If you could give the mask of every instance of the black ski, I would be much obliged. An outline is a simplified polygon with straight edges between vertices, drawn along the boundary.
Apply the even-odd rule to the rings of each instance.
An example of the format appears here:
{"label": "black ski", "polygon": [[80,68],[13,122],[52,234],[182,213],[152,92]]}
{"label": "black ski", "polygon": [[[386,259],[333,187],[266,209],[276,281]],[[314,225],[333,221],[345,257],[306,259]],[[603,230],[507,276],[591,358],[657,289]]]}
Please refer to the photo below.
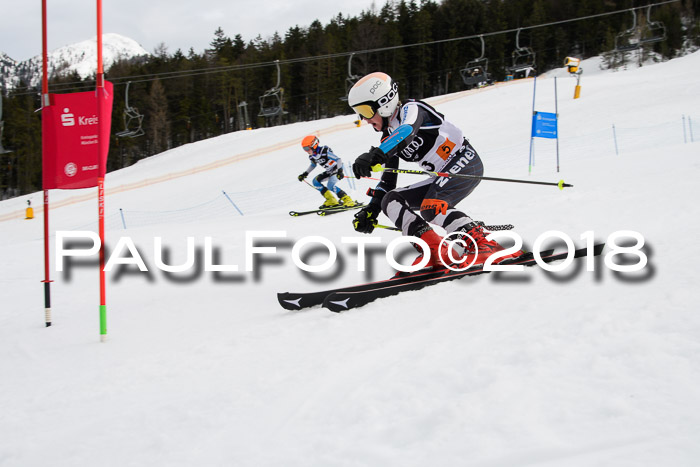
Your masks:
{"label": "black ski", "polygon": [[364,203],[358,203],[350,207],[342,206],[342,205],[329,208],[317,208],[312,210],[304,211],[290,211],[288,215],[295,217],[307,215],[314,214],[324,215],[336,212],[343,212],[347,210],[355,209],[364,206]]}
{"label": "black ski", "polygon": [[352,206],[347,206],[337,207],[326,209],[318,209],[317,214],[321,216],[325,216],[343,212],[351,210],[358,209],[364,207],[364,203],[357,203]]}
{"label": "black ski", "polygon": [[305,211],[291,211],[290,210],[289,215],[295,217],[313,214],[317,212],[319,210],[317,209],[313,210]]}
{"label": "black ski", "polygon": [[[383,280],[346,287],[315,292],[301,293],[286,292],[277,294],[280,305],[284,308],[290,310],[298,310],[323,304],[325,298],[333,293],[350,292],[358,292],[375,289],[382,286],[406,284],[411,282],[441,277],[445,275],[445,271],[422,270]],[[519,257],[502,263],[503,264],[525,264],[534,259],[533,253],[525,253]],[[545,259],[553,255],[554,250],[548,250],[541,253],[541,257]]]}
{"label": "black ski", "polygon": [[[448,271],[437,277],[427,277],[422,279],[401,284],[384,284],[358,291],[337,291],[327,295],[323,302],[323,306],[334,312],[339,312],[359,307],[378,299],[398,294],[405,291],[419,290],[425,287],[465,277],[490,272],[485,270],[482,265],[460,272]],[[569,252],[557,254],[547,255],[541,254],[542,260],[547,263],[559,260],[566,259]],[[520,264],[526,266],[532,266],[537,264],[533,256],[529,259],[523,262],[505,263],[500,264]],[[588,255],[588,248],[582,248],[574,251],[574,258],[584,257]],[[605,244],[598,244],[593,247],[593,256],[600,255]]]}

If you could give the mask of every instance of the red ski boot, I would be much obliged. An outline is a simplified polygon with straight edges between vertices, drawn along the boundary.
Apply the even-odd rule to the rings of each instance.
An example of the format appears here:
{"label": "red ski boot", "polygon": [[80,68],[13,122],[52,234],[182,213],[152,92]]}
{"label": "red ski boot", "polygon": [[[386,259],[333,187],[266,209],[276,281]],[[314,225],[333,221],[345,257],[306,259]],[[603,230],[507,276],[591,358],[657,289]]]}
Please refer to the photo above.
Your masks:
{"label": "red ski boot", "polygon": [[[482,226],[473,222],[456,230],[457,238],[465,242],[466,246],[463,253],[467,260],[467,264],[471,262],[473,255],[478,255],[474,264],[482,264],[493,254],[506,248],[492,240],[487,240]],[[500,257],[492,263],[497,264],[504,260],[518,257],[523,254],[522,250],[518,252]],[[471,254],[471,258],[467,257]]]}
{"label": "red ski boot", "polygon": [[[426,242],[429,248],[430,258],[424,269],[430,269],[434,270],[445,269],[446,267],[444,263],[449,264],[451,263],[448,253],[449,243],[444,241],[441,247],[441,244],[443,237],[439,236],[434,230],[428,227],[423,233],[418,232],[417,237]],[[419,253],[419,255],[411,265],[416,265],[424,259],[423,250],[419,245],[415,244],[414,246]]]}
{"label": "red ski boot", "polygon": [[[428,250],[430,254],[430,258],[426,265],[420,271],[432,270],[436,271],[447,268],[443,263],[452,264],[449,255],[448,257],[449,242],[446,241],[441,244],[443,238],[436,233],[428,226],[422,233],[418,232],[414,235],[426,242],[428,246]],[[422,247],[416,243],[411,243],[419,254],[415,259],[411,265],[414,266],[421,262],[424,258]],[[394,277],[401,277],[410,273],[398,271]],[[459,256],[453,254],[456,259]]]}

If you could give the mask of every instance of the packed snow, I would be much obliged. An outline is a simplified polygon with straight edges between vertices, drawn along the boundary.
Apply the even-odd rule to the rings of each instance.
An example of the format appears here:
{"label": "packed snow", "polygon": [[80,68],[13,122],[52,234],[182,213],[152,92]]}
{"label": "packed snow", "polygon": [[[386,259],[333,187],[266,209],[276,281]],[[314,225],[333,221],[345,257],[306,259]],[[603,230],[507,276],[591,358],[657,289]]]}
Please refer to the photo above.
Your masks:
{"label": "packed snow", "polygon": [[[359,271],[357,254],[342,238],[362,236],[351,228],[352,213],[292,218],[287,211],[315,208],[324,198],[296,178],[309,163],[299,144],[304,134],[315,133],[348,163],[379,141],[372,129],[348,116],[235,133],[173,149],[106,176],[107,253],[124,237],[132,240],[149,271],[118,265],[107,275],[107,340],[100,343],[97,257],[67,260],[63,272],[56,271],[56,235],[96,229],[96,189],[51,192],[52,327],[44,327],[42,197],[40,193],[0,202],[0,355],[0,466],[150,465],[293,466],[696,466],[700,461],[700,337],[698,247],[700,139],[700,52],[666,62],[617,72],[593,72],[596,62],[583,63],[581,99],[573,99],[575,79],[560,71],[537,79],[535,110],[553,112],[556,79],[559,119],[559,173],[555,140],[534,140],[535,163],[529,174],[530,129],[534,80],[526,79],[427,100],[462,128],[484,160],[486,176],[570,183],[568,188],[485,181],[458,207],[487,224],[511,223],[528,248],[549,231],[559,231],[581,248],[589,237],[608,242],[602,257],[592,263],[580,260],[558,273],[531,267],[522,272],[481,275],[387,298],[339,315],[319,307],[293,313],[278,306],[276,292],[319,290],[385,278],[392,273],[380,247],[367,257],[367,271]],[[310,277],[292,262],[292,245],[313,234],[332,241],[344,263]],[[169,274],[156,267],[155,237],[162,238],[165,264],[185,264],[189,236],[199,256],[192,268]],[[258,254],[252,271],[247,271],[246,235],[264,235],[277,252]],[[238,272],[204,272],[202,256],[209,236],[219,265],[238,266]],[[612,257],[614,234],[623,232],[619,244],[633,245],[630,230],[643,237],[645,247]],[[360,201],[373,181],[345,180],[340,183]],[[642,255],[649,260],[639,272],[614,272],[610,264],[636,264]],[[386,246],[398,233],[379,229],[374,234]],[[307,258],[310,265],[322,263],[329,255],[324,248]],[[35,209],[35,219],[23,219],[28,199]],[[402,185],[420,180],[423,176],[401,175]],[[546,243],[566,248],[552,236]],[[127,249],[118,258],[134,259]]]}

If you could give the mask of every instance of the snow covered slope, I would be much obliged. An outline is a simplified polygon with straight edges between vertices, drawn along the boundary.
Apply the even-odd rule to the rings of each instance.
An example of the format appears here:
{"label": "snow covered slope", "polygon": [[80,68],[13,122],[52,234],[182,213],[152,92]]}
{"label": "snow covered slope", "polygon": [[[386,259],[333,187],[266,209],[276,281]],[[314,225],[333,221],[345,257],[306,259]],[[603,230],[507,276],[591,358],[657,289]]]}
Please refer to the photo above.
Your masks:
{"label": "snow covered slope", "polygon": [[[581,99],[573,100],[574,79],[559,75],[560,169],[557,173],[554,141],[535,140],[535,167],[527,175],[533,79],[429,99],[443,114],[462,127],[484,160],[488,176],[571,182],[572,189],[485,182],[458,207],[487,223],[513,223],[528,247],[548,230],[561,231],[582,247],[585,232],[604,242],[615,232],[636,231],[644,238],[648,264],[638,273],[616,273],[600,258],[589,272],[583,260],[556,274],[539,270],[475,277],[393,297],[338,316],[320,308],[290,313],[278,307],[275,292],[317,290],[391,275],[381,252],[370,257],[368,271],[357,271],[357,256],[341,238],[354,236],[350,214],[290,218],[288,210],[318,206],[323,198],[295,178],[308,164],[298,142],[314,131],[348,163],[378,140],[368,126],[354,127],[351,116],[236,133],[171,150],[107,176],[107,237],[110,250],[124,237],[132,239],[150,272],[118,268],[107,274],[108,341],[99,344],[97,273],[93,256],[58,273],[52,260],[53,327],[43,327],[41,194],[0,202],[0,375],[0,466],[146,465],[335,466],[695,466],[700,458],[700,317],[695,310],[698,299],[699,156],[700,88],[700,52],[668,62],[618,73],[583,73]],[[95,229],[96,190],[52,191],[51,231]],[[335,244],[344,264],[311,280],[292,263],[292,244],[309,235],[323,236]],[[164,273],[156,267],[154,237],[161,237],[171,265],[185,263],[187,236],[203,255],[205,237],[211,237],[220,264],[239,265],[239,272],[204,272],[201,257],[184,273]],[[284,232],[286,237],[269,240],[278,248],[251,272],[246,271],[246,232]],[[537,79],[537,110],[554,112],[554,78]],[[34,203],[37,219],[22,219],[27,198]],[[352,192],[360,200],[371,182],[361,181]],[[377,231],[385,247],[397,234]],[[404,175],[401,184],[422,178]],[[322,252],[308,262],[323,262]]]}

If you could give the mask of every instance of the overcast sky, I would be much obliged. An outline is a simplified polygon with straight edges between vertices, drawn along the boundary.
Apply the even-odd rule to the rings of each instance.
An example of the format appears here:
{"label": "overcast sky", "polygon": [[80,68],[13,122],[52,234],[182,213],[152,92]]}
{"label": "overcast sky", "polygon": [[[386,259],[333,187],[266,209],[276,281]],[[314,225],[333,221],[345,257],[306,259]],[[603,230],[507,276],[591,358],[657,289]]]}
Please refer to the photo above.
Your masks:
{"label": "overcast sky", "polygon": [[[270,37],[276,31],[283,35],[292,26],[308,27],[315,18],[325,25],[340,12],[345,16],[355,16],[375,4],[380,9],[385,0],[262,0],[258,1],[244,0],[103,0],[103,32],[120,34],[138,42],[151,53],[159,43],[165,43],[170,54],[180,49],[185,53],[192,47],[198,54],[208,47],[214,36],[214,31],[220,26],[229,38],[239,33],[246,42],[253,39],[259,34],[264,38]],[[0,0],[0,52],[4,52],[16,61],[22,61],[41,53],[41,0]],[[48,49],[51,50],[94,37],[96,33],[96,1],[84,0],[48,0]]]}

